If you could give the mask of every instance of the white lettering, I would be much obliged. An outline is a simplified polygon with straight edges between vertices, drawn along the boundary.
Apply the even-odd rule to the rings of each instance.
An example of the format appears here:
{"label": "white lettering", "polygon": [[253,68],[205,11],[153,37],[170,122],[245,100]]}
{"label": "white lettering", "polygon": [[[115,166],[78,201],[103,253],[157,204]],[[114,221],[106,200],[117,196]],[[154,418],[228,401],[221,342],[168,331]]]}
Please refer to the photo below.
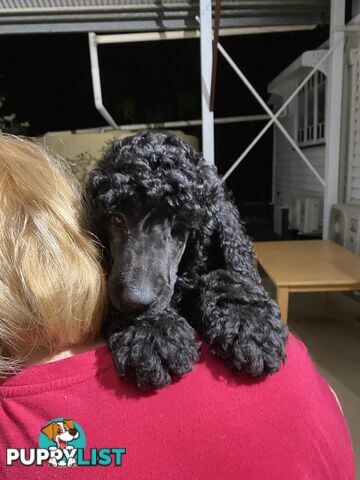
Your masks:
{"label": "white lettering", "polygon": [[19,457],[19,452],[17,449],[13,448],[9,448],[7,449],[6,450],[6,465],[8,466],[12,465],[13,461],[18,459]]}

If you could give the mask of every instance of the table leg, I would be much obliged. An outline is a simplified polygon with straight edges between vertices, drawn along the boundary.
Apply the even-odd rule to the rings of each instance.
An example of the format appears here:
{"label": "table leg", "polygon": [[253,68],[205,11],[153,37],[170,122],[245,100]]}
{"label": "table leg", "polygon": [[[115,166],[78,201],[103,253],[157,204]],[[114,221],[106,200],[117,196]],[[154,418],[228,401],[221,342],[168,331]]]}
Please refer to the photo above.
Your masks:
{"label": "table leg", "polygon": [[277,302],[280,308],[281,316],[282,320],[286,325],[288,321],[288,314],[289,294],[289,289],[285,287],[277,287]]}

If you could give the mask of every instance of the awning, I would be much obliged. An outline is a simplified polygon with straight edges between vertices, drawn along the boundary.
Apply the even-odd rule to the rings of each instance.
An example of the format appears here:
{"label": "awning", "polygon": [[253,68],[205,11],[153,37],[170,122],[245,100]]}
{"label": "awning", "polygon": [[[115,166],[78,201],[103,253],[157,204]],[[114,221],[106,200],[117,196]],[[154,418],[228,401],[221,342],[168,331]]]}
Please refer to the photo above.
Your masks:
{"label": "awning", "polygon": [[[187,0],[126,0],[0,0],[0,34],[68,32],[134,32],[184,30],[198,30],[199,1]],[[238,1],[222,0],[221,28],[231,28],[275,26],[316,25],[329,24],[329,0],[280,0],[276,1],[262,0],[248,0]]]}

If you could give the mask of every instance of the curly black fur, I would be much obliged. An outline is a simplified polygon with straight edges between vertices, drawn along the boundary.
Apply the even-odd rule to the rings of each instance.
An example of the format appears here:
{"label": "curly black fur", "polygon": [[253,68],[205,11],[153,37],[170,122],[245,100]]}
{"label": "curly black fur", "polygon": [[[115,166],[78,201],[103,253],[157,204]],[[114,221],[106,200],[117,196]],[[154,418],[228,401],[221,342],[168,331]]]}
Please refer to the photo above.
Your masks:
{"label": "curly black fur", "polygon": [[[226,361],[233,369],[257,376],[277,371],[286,357],[287,328],[281,321],[278,307],[267,295],[254,264],[254,252],[230,195],[223,187],[214,166],[209,165],[202,155],[178,138],[171,135],[144,133],[115,142],[91,175],[86,188],[93,230],[102,243],[109,273],[110,299],[115,307],[124,313],[107,322],[107,337],[120,375],[129,375],[135,377],[140,387],[161,387],[169,383],[171,375],[181,375],[190,370],[197,357],[197,346],[192,329],[177,311],[201,332],[215,353]],[[150,307],[139,315],[127,310],[126,295],[138,298],[140,290],[145,292]],[[126,225],[127,237],[113,223],[120,216]]]}
{"label": "curly black fur", "polygon": [[200,320],[198,327],[204,334],[205,339],[210,343],[213,352],[225,360],[232,368],[254,376],[259,376],[265,373],[275,373],[279,366],[279,359],[285,358],[283,349],[287,338],[287,331],[278,320],[278,306],[268,295],[261,285],[254,282],[237,272],[222,270],[217,270],[203,276],[199,283],[199,296],[197,312]]}
{"label": "curly black fur", "polygon": [[171,308],[167,308],[157,316],[139,315],[134,322],[123,319],[118,322],[113,322],[108,329],[108,338],[109,346],[113,354],[119,375],[135,378],[140,388],[157,387],[162,387],[170,383],[172,375],[180,376],[192,370],[192,364],[198,361],[200,344],[195,339],[195,331],[184,318]]}

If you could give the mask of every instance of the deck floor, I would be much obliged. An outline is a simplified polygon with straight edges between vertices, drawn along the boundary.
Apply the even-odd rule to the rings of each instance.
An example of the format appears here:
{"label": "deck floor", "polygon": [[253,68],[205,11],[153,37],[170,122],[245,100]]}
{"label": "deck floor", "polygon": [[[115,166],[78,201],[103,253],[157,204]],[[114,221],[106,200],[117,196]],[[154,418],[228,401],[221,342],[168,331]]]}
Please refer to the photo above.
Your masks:
{"label": "deck floor", "polygon": [[[319,371],[336,392],[342,406],[352,437],[357,465],[357,480],[360,480],[360,297],[354,297],[351,293],[329,292],[319,293],[290,293],[289,316],[289,328],[307,347],[311,356]],[[264,285],[275,299],[275,289],[270,279],[262,272]]]}

